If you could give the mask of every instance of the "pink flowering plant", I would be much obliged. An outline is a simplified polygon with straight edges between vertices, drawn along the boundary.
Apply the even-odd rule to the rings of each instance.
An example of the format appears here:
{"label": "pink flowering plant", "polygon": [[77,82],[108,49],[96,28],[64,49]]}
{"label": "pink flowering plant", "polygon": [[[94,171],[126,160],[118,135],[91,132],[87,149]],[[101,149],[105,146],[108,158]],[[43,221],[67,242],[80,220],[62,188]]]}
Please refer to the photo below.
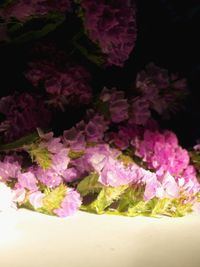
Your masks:
{"label": "pink flowering plant", "polygon": [[[138,70],[129,87],[124,83],[124,91],[119,85],[111,86],[101,78],[102,87],[97,89],[95,73],[107,73],[114,66],[120,69],[127,63],[136,44],[137,30],[136,15],[137,11],[135,1],[99,1],[89,0],[37,1],[3,1],[0,7],[0,15],[2,19],[0,30],[4,27],[4,43],[15,45],[28,43],[25,53],[25,62],[20,71],[20,76],[23,82],[16,83],[12,93],[3,95],[0,100],[0,211],[11,209],[26,208],[46,214],[65,217],[75,214],[79,210],[100,214],[111,214],[127,216],[183,216],[194,211],[200,212],[200,147],[198,143],[192,150],[182,147],[177,135],[171,130],[165,129],[162,123],[184,108],[184,98],[188,93],[187,81],[177,74],[171,73],[153,63],[147,64],[143,70]],[[64,36],[66,30],[66,40],[60,43],[45,35],[56,30],[57,26]],[[78,29],[68,29],[70,18],[77,25]],[[41,21],[38,26],[32,30],[33,23]],[[44,38],[38,42],[32,40]],[[86,43],[81,41],[84,35]],[[60,120],[62,125],[57,126]]]}

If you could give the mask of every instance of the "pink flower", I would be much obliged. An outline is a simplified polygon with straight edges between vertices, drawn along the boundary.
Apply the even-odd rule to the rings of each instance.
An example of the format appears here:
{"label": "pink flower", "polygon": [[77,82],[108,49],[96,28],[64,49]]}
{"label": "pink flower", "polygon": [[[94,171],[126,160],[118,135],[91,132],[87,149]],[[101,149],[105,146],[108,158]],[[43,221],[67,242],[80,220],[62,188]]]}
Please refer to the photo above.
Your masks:
{"label": "pink flower", "polygon": [[171,198],[175,198],[179,197],[180,193],[180,189],[173,176],[168,173],[166,173],[163,178],[162,181],[162,186],[165,191],[165,196]]}
{"label": "pink flower", "polygon": [[66,169],[62,175],[64,180],[64,181],[68,182],[72,182],[78,179],[79,178],[78,175],[78,170],[76,168],[72,167],[67,169]]}
{"label": "pink flower", "polygon": [[50,167],[58,173],[58,174],[62,175],[62,174],[67,168],[70,160],[68,156],[68,149],[64,149],[63,147],[63,149],[58,152],[58,153],[53,155],[52,158],[52,167]]}
{"label": "pink flower", "polygon": [[79,131],[74,127],[70,128],[72,129],[66,130],[64,131],[63,136],[63,140],[64,144],[72,150],[75,151],[80,151],[84,150],[86,145],[85,136],[83,132],[84,131]]}
{"label": "pink flower", "polygon": [[[45,56],[45,50],[49,48],[47,47],[40,56],[41,59],[29,63],[29,68],[25,74],[26,78],[36,87],[43,86],[47,93],[48,97],[47,103],[52,106],[64,110],[66,105],[88,104],[92,98],[91,92],[92,92],[90,84],[91,76],[87,70],[83,66],[74,64],[69,64],[65,53],[60,60],[61,51],[57,50],[56,47],[52,48],[53,58],[51,54],[46,53],[48,55],[46,59]],[[60,62],[61,60],[65,62],[62,65]],[[43,56],[45,59],[42,59]]]}
{"label": "pink flower", "polygon": [[[10,101],[9,107],[4,108],[1,106],[2,110],[0,111],[6,116],[7,128],[3,131],[4,139],[7,141],[11,141],[18,138],[22,137],[22,136],[32,132],[38,127],[45,128],[47,127],[50,121],[51,116],[49,111],[44,105],[43,101],[40,97],[33,96],[27,93],[20,94],[16,94],[9,97]],[[5,105],[5,99],[1,99],[0,103],[2,100]],[[12,97],[12,102],[11,100]]]}
{"label": "pink flower", "polygon": [[45,185],[51,188],[55,188],[57,186],[61,184],[62,180],[62,178],[55,170],[51,169],[44,170],[44,169],[38,167],[36,171],[35,170],[35,174],[38,180]]}
{"label": "pink flower", "polygon": [[135,181],[137,181],[138,178],[136,174],[136,170],[135,166],[130,166],[126,167],[123,163],[117,160],[110,157],[109,156],[106,160],[101,172],[100,173],[99,180],[103,185],[107,186],[111,186],[115,187],[116,186],[125,185]]}
{"label": "pink flower", "polygon": [[185,95],[187,94],[187,85],[185,79],[180,79],[176,74],[169,75],[167,70],[159,67],[152,63],[151,63],[146,66],[145,70],[138,73],[136,80],[136,86],[142,94],[141,98],[148,102],[149,108],[156,111],[159,114],[168,117],[170,113],[175,112],[180,109]]}
{"label": "pink flower", "polygon": [[36,209],[41,208],[43,205],[42,201],[45,195],[46,194],[44,194],[39,191],[35,191],[37,192],[34,192],[29,195],[29,200],[32,206]]}
{"label": "pink flower", "polygon": [[38,181],[37,180],[34,174],[33,173],[28,171],[29,172],[26,172],[18,174],[18,185],[23,188],[27,189],[31,191],[36,191],[38,189],[37,184]]}
{"label": "pink flower", "polygon": [[137,141],[136,148],[136,155],[142,158],[148,165],[148,167],[154,169],[159,176],[162,176],[165,172],[169,172],[172,175],[178,176],[185,169],[186,169],[189,163],[189,156],[187,151],[179,146],[176,136],[172,132],[166,131],[162,134],[157,131],[146,130],[144,133],[144,140]]}
{"label": "pink flower", "polygon": [[48,151],[54,154],[59,153],[61,149],[62,150],[64,148],[63,144],[61,142],[61,138],[53,138],[53,135],[52,138],[49,139],[47,143],[45,143],[45,146],[47,146]]}
{"label": "pink flower", "polygon": [[128,119],[128,108],[129,108],[128,104],[127,99],[124,98],[124,92],[120,91],[118,91],[114,88],[110,90],[106,88],[104,88],[101,93],[100,98],[104,105],[106,103],[108,106],[109,112],[108,116],[110,116],[112,122],[118,123]]}
{"label": "pink flower", "polygon": [[94,117],[90,118],[90,121],[86,124],[85,129],[85,133],[87,142],[101,142],[103,139],[105,133],[108,128],[108,123],[104,118],[103,116],[99,115],[95,115]]}
{"label": "pink flower", "polygon": [[32,16],[39,16],[48,14],[49,12],[53,12],[58,11],[64,13],[70,10],[70,0],[60,0],[58,4],[58,0],[50,0],[52,1],[44,0],[16,0],[18,1],[13,1],[1,10],[0,14],[3,18],[8,19],[12,17],[14,17],[18,19],[19,20],[23,21]]}
{"label": "pink flower", "polygon": [[[162,190],[160,182],[155,179],[153,179],[147,183],[145,187],[144,196],[144,200],[147,201],[151,200],[152,199],[158,195],[162,198],[163,196],[163,190]],[[161,191],[159,190],[160,188],[161,190]]]}
{"label": "pink flower", "polygon": [[77,212],[82,202],[81,203],[81,198],[79,193],[73,189],[69,188],[68,187],[66,195],[64,199],[61,204],[61,207],[55,210],[54,209],[55,214],[59,216],[60,217],[65,217],[70,216]]}
{"label": "pink flower", "polygon": [[17,189],[16,187],[13,191],[13,201],[19,203],[24,201],[26,196],[26,189],[19,187],[19,186],[18,184]]}
{"label": "pink flower", "polygon": [[19,163],[14,157],[10,156],[6,156],[3,161],[0,161],[0,175],[1,179],[5,181],[9,180],[13,178],[16,178],[21,171],[21,167]]}
{"label": "pink flower", "polygon": [[162,199],[163,198],[178,198],[180,193],[180,189],[173,176],[172,176],[168,173],[165,174],[160,181],[160,178],[158,177],[153,173],[148,174],[146,171],[143,181],[145,184],[144,200],[148,201],[154,198],[155,197]]}
{"label": "pink flower", "polygon": [[137,98],[133,98],[131,106],[131,111],[129,121],[129,123],[139,125],[146,125],[148,121],[151,117],[150,106],[149,101],[144,97],[135,97]]}
{"label": "pink flower", "polygon": [[128,58],[135,45],[136,35],[136,14],[135,1],[121,0],[104,1],[106,0],[99,1],[87,0],[83,0],[80,4],[83,10],[83,20],[85,28],[90,39],[99,46],[102,51],[106,56],[108,65],[112,65],[123,66],[125,62]]}

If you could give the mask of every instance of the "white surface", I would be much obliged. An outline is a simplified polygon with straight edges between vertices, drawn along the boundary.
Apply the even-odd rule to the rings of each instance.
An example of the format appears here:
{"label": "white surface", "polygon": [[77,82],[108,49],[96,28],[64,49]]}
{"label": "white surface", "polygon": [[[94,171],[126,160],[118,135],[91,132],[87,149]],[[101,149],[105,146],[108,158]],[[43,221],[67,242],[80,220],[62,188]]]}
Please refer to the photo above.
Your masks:
{"label": "white surface", "polygon": [[23,210],[20,210],[11,214],[0,213],[0,266],[3,267],[109,267],[200,267],[200,216],[195,215],[187,216],[183,218],[163,218],[157,219],[141,217],[132,218],[104,215],[97,215],[79,212],[78,214],[70,218],[62,219]]}

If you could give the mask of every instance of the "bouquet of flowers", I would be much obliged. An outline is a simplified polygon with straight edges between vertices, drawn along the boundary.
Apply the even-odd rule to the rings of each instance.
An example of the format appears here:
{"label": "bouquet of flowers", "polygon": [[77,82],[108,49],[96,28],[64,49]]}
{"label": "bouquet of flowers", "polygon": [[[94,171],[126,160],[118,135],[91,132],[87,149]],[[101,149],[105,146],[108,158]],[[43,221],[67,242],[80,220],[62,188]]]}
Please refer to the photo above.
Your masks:
{"label": "bouquet of flowers", "polygon": [[[27,88],[21,91],[17,88],[10,94],[0,98],[0,112],[2,116],[0,124],[0,211],[12,208],[26,208],[42,213],[64,217],[71,215],[80,210],[100,214],[112,214],[128,216],[154,216],[165,215],[174,217],[185,215],[193,211],[200,211],[200,184],[198,179],[200,170],[200,148],[197,144],[194,149],[186,150],[181,146],[175,133],[161,127],[163,119],[168,119],[182,108],[184,97],[188,94],[187,81],[181,77],[151,63],[138,72],[130,90],[121,90],[116,87],[109,88],[105,86],[95,91],[94,78],[88,64],[96,65],[103,73],[112,66],[123,67],[134,49],[137,34],[136,23],[136,6],[134,1],[124,0],[111,1],[77,0],[49,1],[45,0],[31,1],[20,0],[16,1],[3,1],[0,11],[2,22],[0,26],[3,32],[2,45],[29,43],[33,44],[30,50],[31,57],[27,60],[23,75]],[[78,33],[69,34],[69,40],[63,49],[54,42],[47,42],[44,37],[61,25],[64,30],[68,20],[73,23],[75,19],[80,29]],[[54,135],[52,128],[61,115],[63,130],[58,134]],[[78,112],[81,106],[80,119],[70,124],[74,109]],[[78,51],[80,61],[73,53]],[[85,57],[87,64],[82,63]]]}

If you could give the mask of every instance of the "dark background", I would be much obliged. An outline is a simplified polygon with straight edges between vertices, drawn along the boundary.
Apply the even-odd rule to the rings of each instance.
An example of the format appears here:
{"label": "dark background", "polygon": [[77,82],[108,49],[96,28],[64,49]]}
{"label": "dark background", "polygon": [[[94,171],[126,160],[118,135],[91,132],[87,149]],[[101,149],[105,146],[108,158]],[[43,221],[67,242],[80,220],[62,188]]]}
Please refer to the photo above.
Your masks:
{"label": "dark background", "polygon": [[[183,77],[187,77],[190,93],[185,104],[185,109],[175,116],[169,121],[164,122],[163,126],[173,130],[178,134],[181,144],[185,146],[192,146],[200,136],[200,67],[199,52],[200,44],[199,40],[200,26],[200,1],[190,0],[191,1],[163,0],[156,0],[152,1],[138,0],[137,5],[138,9],[137,13],[138,35],[135,48],[124,68],[113,67],[105,70],[100,68],[76,55],[78,61],[82,61],[90,70],[95,78],[93,82],[94,90],[98,91],[103,86],[107,85],[109,87],[115,86],[121,89],[128,91],[132,89],[133,82],[137,72],[143,68],[147,63],[152,62],[173,72],[178,72]],[[30,86],[23,76],[23,72],[29,57],[29,52],[34,44],[33,42],[21,45],[16,45],[4,46],[0,48],[0,92],[1,96],[11,94],[14,90],[21,91],[32,91]],[[46,39],[55,39],[61,47],[64,47],[70,35],[70,28],[68,33],[64,35],[63,32],[68,25],[67,23],[59,27],[54,33],[50,33]],[[70,27],[74,32],[78,26],[78,23],[75,19]],[[66,114],[60,114],[60,118],[66,120]]]}

